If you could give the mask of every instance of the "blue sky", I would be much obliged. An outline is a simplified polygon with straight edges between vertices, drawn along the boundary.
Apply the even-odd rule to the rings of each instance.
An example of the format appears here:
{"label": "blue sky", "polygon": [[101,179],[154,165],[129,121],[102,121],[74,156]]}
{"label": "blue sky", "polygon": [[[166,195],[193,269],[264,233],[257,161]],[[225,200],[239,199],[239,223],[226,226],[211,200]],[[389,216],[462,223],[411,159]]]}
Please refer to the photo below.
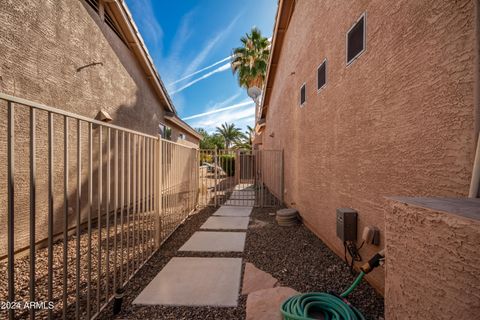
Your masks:
{"label": "blue sky", "polygon": [[223,122],[233,122],[243,130],[247,125],[254,125],[254,105],[244,89],[239,87],[229,65],[229,57],[233,48],[240,45],[239,39],[254,26],[259,27],[265,37],[271,37],[276,12],[277,0],[246,0],[240,1],[218,0],[203,0],[199,1],[187,0],[169,1],[147,0],[125,0],[139,29],[164,83],[174,103],[180,117],[195,128],[201,127],[211,132]]}

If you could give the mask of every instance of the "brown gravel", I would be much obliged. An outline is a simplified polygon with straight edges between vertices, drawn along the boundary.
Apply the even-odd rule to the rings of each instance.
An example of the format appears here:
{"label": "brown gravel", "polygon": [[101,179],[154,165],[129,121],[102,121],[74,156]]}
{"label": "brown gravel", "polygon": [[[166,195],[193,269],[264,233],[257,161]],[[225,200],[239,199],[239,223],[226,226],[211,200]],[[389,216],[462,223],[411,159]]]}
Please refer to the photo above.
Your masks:
{"label": "brown gravel", "polygon": [[[312,233],[302,225],[290,227],[280,227],[275,222],[275,217],[269,215],[274,209],[254,209],[247,234],[245,253],[192,253],[178,252],[179,248],[196,232],[209,216],[215,212],[215,208],[208,207],[198,211],[186,220],[127,284],[122,312],[114,318],[112,314],[112,302],[108,305],[97,319],[245,319],[246,296],[240,296],[238,308],[197,307],[138,306],[130,304],[136,297],[167,263],[173,256],[236,257],[244,257],[244,262],[250,262],[279,280],[282,286],[288,286],[300,292],[333,290],[340,293],[349,286],[354,279],[345,263],[329,249]],[[383,298],[378,294],[364,281],[349,297],[350,302],[362,311],[367,319],[383,319]],[[28,257],[18,260],[17,281],[22,284],[21,296],[28,296]],[[71,272],[69,278],[69,315],[73,317],[74,307],[73,300],[75,292],[75,279],[71,275],[75,269],[75,259],[69,259],[68,268]],[[63,268],[60,251],[55,261],[54,292],[61,292]],[[46,276],[37,274],[37,288],[39,297],[45,298]],[[46,254],[42,250],[37,258],[37,266],[45,264]],[[0,285],[0,295],[5,296],[6,284]],[[96,269],[96,258],[92,256],[92,269]],[[0,273],[5,274],[5,265],[0,264]],[[86,252],[85,242],[81,241],[81,251]],[[16,315],[26,319],[27,313]],[[82,292],[85,287],[82,273]],[[96,243],[95,231],[91,239]],[[81,303],[82,309],[85,302],[85,296]],[[59,317],[60,313],[55,313],[54,318]],[[69,241],[76,241],[73,236]],[[46,315],[43,311],[38,315]],[[87,265],[82,261],[82,267]],[[1,320],[5,314],[0,314]],[[61,307],[60,302],[56,307]],[[95,291],[91,294],[95,296]]]}
{"label": "brown gravel", "polygon": [[[253,212],[248,232],[244,261],[253,263],[257,267],[278,279],[282,286],[288,286],[299,292],[326,291],[342,292],[350,286],[354,279],[344,261],[335,254],[317,237],[303,225],[287,227],[280,227],[275,222],[275,217],[268,215],[274,210],[257,208]],[[366,281],[362,282],[348,298],[350,302],[358,308],[367,319],[383,319],[384,311],[384,304],[383,297],[376,292]]]}
{"label": "brown gravel", "polygon": [[130,282],[126,288],[126,292],[123,303],[123,308],[121,313],[115,317],[111,314],[112,304],[100,315],[100,319],[169,319],[173,320],[188,319],[245,319],[245,297],[240,297],[239,306],[234,308],[202,307],[144,306],[132,305],[131,303],[136,297],[148,284],[168,262],[172,257],[179,256],[230,257],[241,257],[242,253],[188,253],[178,252],[178,250],[200,227],[206,220],[211,215],[217,210],[212,207],[207,207],[190,216],[188,220],[176,230],[155,255],[150,259]]}
{"label": "brown gravel", "polygon": [[[139,306],[131,305],[132,301],[166,264],[173,256],[213,256],[244,257],[243,263],[251,262],[261,269],[270,273],[279,280],[282,286],[289,286],[300,292],[313,291],[325,291],[332,290],[340,292],[347,288],[354,279],[345,263],[337,256],[311,232],[302,225],[284,228],[276,225],[273,216],[268,215],[274,209],[254,209],[247,235],[245,253],[185,253],[177,251],[215,210],[211,208],[205,208],[189,218],[167,241],[164,245],[137,274],[128,285],[123,310],[116,318],[111,315],[111,306],[101,315],[100,319],[236,319],[245,319],[245,312],[246,296],[240,296],[239,305],[235,308],[193,307]],[[364,281],[349,297],[351,303],[361,310],[367,319],[383,319],[383,298],[371,287]]]}

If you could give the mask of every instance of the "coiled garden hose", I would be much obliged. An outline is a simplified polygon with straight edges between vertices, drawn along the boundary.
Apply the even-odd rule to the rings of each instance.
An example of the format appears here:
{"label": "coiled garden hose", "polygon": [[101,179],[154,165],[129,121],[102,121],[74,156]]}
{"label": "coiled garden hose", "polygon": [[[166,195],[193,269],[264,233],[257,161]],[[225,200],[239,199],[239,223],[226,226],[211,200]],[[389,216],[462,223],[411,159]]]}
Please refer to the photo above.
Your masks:
{"label": "coiled garden hose", "polygon": [[314,314],[323,315],[323,319],[328,320],[365,320],[365,318],[359,310],[352,305],[345,299],[359,284],[365,275],[380,265],[384,258],[384,254],[382,250],[370,259],[366,264],[361,267],[362,270],[350,287],[339,296],[331,293],[319,292],[314,292],[295,295],[287,299],[281,306],[281,312],[285,320],[311,320]]}
{"label": "coiled garden hose", "polygon": [[350,287],[339,296],[333,294],[322,292],[315,292],[296,295],[291,297],[284,302],[281,307],[281,312],[283,315],[285,320],[307,320],[314,319],[308,316],[313,312],[322,313],[325,320],[363,320],[365,319],[358,309],[348,303],[344,298],[354,290],[356,286],[360,283],[365,273],[362,271]]}

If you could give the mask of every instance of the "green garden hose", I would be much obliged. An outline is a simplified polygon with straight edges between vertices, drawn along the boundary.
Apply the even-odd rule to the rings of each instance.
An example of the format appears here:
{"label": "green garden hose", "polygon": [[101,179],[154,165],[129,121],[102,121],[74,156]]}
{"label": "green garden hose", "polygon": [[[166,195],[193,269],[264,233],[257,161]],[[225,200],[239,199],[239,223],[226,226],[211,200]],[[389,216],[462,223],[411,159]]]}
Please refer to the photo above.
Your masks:
{"label": "green garden hose", "polygon": [[323,314],[323,318],[326,320],[363,320],[365,319],[358,309],[348,303],[346,300],[342,299],[349,295],[361,281],[365,274],[363,270],[349,288],[339,296],[328,293],[320,292],[315,292],[296,295],[291,297],[284,302],[281,307],[281,312],[285,320],[308,320],[315,319],[308,316],[313,312]]}

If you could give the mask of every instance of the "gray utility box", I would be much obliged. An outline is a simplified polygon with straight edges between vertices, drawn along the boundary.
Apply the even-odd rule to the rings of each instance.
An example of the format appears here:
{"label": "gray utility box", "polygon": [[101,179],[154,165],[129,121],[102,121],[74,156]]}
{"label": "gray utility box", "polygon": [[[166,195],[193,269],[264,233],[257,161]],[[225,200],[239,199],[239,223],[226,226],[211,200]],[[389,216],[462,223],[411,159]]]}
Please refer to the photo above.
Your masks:
{"label": "gray utility box", "polygon": [[357,217],[358,213],[354,209],[348,208],[336,208],[336,219],[337,217],[336,229],[337,237],[339,237],[343,242],[348,241],[357,241]]}

